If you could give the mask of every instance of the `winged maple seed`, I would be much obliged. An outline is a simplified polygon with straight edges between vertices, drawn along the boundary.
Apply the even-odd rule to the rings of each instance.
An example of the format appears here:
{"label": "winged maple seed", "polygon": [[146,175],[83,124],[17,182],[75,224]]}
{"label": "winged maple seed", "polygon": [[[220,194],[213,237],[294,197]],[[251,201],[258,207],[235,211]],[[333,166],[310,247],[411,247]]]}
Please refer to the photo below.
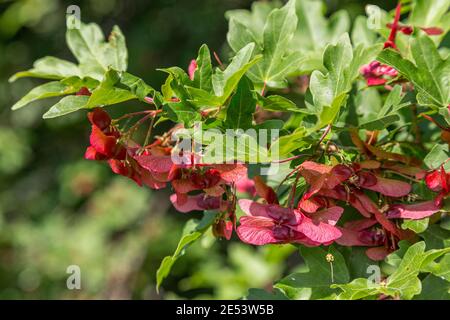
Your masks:
{"label": "winged maple seed", "polygon": [[[397,76],[398,74],[397,70],[389,66],[384,65],[377,61],[373,61],[369,64],[365,65],[361,67],[360,71],[366,80],[368,86],[374,86],[385,85],[388,81],[388,80],[393,78]],[[392,87],[387,87],[390,88]]]}

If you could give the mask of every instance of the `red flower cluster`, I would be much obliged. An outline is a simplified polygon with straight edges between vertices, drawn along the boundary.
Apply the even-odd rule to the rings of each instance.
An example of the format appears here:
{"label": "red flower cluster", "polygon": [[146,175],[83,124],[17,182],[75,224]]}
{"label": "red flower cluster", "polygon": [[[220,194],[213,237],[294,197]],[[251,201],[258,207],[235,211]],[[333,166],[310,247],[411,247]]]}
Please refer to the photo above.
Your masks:
{"label": "red flower cluster", "polygon": [[190,79],[192,80],[194,79],[194,75],[197,68],[197,62],[194,58],[190,63],[188,69],[188,74]]}
{"label": "red flower cluster", "polygon": [[330,244],[336,239],[340,237],[341,233],[335,226],[343,212],[342,208],[336,206],[328,208],[312,215],[299,209],[292,209],[283,207],[278,204],[278,199],[274,190],[270,187],[257,175],[254,179],[255,193],[263,199],[264,203],[254,201],[246,199],[239,200],[239,207],[248,215],[240,218],[240,224],[237,230],[237,234],[243,242],[256,245],[262,245],[272,243],[300,243],[309,246],[317,246],[323,244]]}
{"label": "red flower cluster", "polygon": [[298,206],[302,211],[313,213],[335,206],[334,201],[343,201],[352,206],[363,215],[365,219],[350,222],[341,227],[337,227],[343,235],[335,241],[342,245],[349,245],[372,246],[377,247],[367,251],[368,256],[373,259],[382,259],[396,247],[395,243],[388,244],[393,239],[406,239],[410,237],[409,233],[398,228],[390,219],[398,218],[421,219],[437,212],[439,208],[431,201],[409,205],[395,204],[381,210],[363,190],[373,191],[393,200],[408,195],[411,190],[411,185],[406,182],[382,177],[377,172],[381,167],[381,163],[373,160],[368,160],[363,162],[344,165],[329,166],[309,161],[304,162],[300,166],[299,171],[309,185],[309,189],[303,196]]}
{"label": "red flower cluster", "polygon": [[310,216],[301,212],[301,210],[282,207],[276,204],[263,204],[247,199],[241,199],[238,204],[247,215],[241,218],[237,233],[242,241],[250,244],[261,245],[272,243],[300,243],[309,246],[317,246],[323,244],[328,245],[343,235],[335,225],[343,212],[342,208],[337,206],[328,208]]}
{"label": "red flower cluster", "polygon": [[92,127],[90,138],[90,145],[85,152],[85,158],[91,160],[106,160],[114,173],[130,177],[140,185],[144,184],[153,189],[160,189],[165,187],[169,181],[176,193],[171,196],[170,200],[178,211],[183,212],[198,210],[219,210],[225,213],[214,225],[215,235],[230,238],[232,229],[235,225],[235,200],[227,194],[227,188],[234,188],[239,181],[247,178],[247,169],[245,165],[239,164],[221,164],[215,165],[199,164],[199,155],[189,154],[181,155],[177,162],[172,160],[172,146],[163,147],[157,141],[151,145],[141,147],[129,139],[122,141],[122,135],[118,127],[114,125],[110,116],[102,108],[97,108],[87,114]]}
{"label": "red flower cluster", "polygon": [[177,192],[170,197],[171,202],[178,211],[183,212],[210,210],[218,210],[226,213],[217,222],[214,228],[216,236],[222,236],[228,239],[231,237],[231,231],[235,224],[235,212],[233,200],[226,197],[226,200],[223,199],[226,194],[227,187],[233,187],[242,179],[247,178],[247,167],[241,164],[226,164],[210,165],[197,163],[199,159],[197,155],[183,155],[180,163],[173,162],[171,155],[142,154],[134,157],[136,161],[149,172],[151,177],[155,180],[163,183],[170,182],[172,187]]}
{"label": "red flower cluster", "polygon": [[[124,142],[120,140],[121,136],[121,132],[116,126],[112,125],[112,119],[105,110],[96,107],[93,111],[88,113],[88,118],[91,124],[90,145],[86,150],[85,154],[85,158],[89,160],[106,160],[114,173],[128,177],[135,181],[140,186],[144,184],[152,188],[156,189],[164,187],[166,184],[157,180],[134,159],[140,149],[138,145],[131,141]],[[165,149],[160,147],[144,148],[144,154],[149,154],[160,155],[169,152]]]}
{"label": "red flower cluster", "polygon": [[110,160],[115,159],[120,160],[124,160],[126,156],[126,150],[122,145],[117,142],[120,137],[120,132],[116,127],[111,125],[111,119],[107,112],[100,108],[95,108],[93,111],[88,113],[88,118],[91,124],[90,146],[86,149],[85,158],[91,160]]}
{"label": "red flower cluster", "polygon": [[436,207],[441,207],[444,198],[450,195],[450,173],[447,174],[442,164],[440,170],[435,170],[429,173],[425,177],[425,182],[428,188],[433,191],[439,193],[433,202]]}
{"label": "red flower cluster", "polygon": [[373,86],[384,85],[389,79],[397,76],[398,74],[397,70],[389,66],[382,64],[377,61],[373,61],[368,64],[361,67],[360,71],[366,80],[368,86]]}
{"label": "red flower cluster", "polygon": [[[232,186],[238,181],[247,175],[247,169],[244,165],[238,164],[224,165],[214,165],[190,166],[180,169],[176,178],[171,181],[172,186],[176,193],[170,199],[178,211],[183,212],[188,212],[194,210],[226,209],[227,203],[223,203],[222,198],[226,190],[226,186]],[[190,195],[193,191],[201,192],[200,194]]]}

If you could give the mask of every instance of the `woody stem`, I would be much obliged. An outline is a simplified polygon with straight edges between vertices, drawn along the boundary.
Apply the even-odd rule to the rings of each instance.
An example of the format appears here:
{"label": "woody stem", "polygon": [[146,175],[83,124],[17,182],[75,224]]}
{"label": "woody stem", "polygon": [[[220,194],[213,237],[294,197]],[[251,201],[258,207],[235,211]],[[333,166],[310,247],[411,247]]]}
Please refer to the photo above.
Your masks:
{"label": "woody stem", "polygon": [[291,161],[297,159],[301,157],[306,156],[305,154],[301,154],[299,155],[293,156],[285,159],[272,161],[272,163],[283,163]]}
{"label": "woody stem", "polygon": [[114,120],[117,122],[121,120],[129,118],[140,115],[147,114],[154,112],[154,110],[144,110],[146,111],[142,111],[130,113],[124,115]]}
{"label": "woody stem", "polygon": [[146,115],[139,120],[128,130],[126,134],[131,136],[139,127],[141,125],[149,118],[153,115],[151,113],[147,113]]}
{"label": "woody stem", "polygon": [[385,170],[384,172],[388,173],[392,173],[400,176],[415,182],[420,183],[421,181],[422,180],[418,180],[409,176],[403,174],[392,170]]}
{"label": "woody stem", "polygon": [[277,187],[277,191],[283,183],[293,174],[300,169],[300,166],[299,166],[295,168],[294,168],[291,172],[286,175],[286,176],[280,183]]}
{"label": "woody stem", "polygon": [[326,126],[328,127],[326,127],[324,132],[319,140],[318,144],[316,146],[316,151],[317,149],[321,144],[330,131],[331,129],[331,123]]}
{"label": "woody stem", "polygon": [[433,123],[442,130],[447,131],[449,131],[449,129],[444,127],[441,125],[435,120],[426,114],[421,114],[421,116]]}
{"label": "woody stem", "polygon": [[156,118],[157,117],[153,117],[151,120],[149,127],[146,134],[143,146],[144,146],[145,149],[145,147],[148,143],[152,132],[152,128],[153,129]]}
{"label": "woody stem", "polygon": [[290,208],[293,208],[295,199],[296,192],[297,186],[298,181],[300,177],[300,173],[298,172],[290,194],[290,202],[289,204]]}
{"label": "woody stem", "polygon": [[411,109],[412,115],[412,125],[415,137],[415,143],[419,145],[423,148],[421,140],[421,133],[419,125],[418,127],[417,114],[417,105],[415,104],[413,104]]}

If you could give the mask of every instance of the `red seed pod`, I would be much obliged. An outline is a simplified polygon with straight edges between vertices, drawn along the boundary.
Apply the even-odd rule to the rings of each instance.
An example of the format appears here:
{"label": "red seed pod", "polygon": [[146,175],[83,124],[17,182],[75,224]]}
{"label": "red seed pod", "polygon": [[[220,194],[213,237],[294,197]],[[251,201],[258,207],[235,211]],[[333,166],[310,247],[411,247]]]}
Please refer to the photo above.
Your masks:
{"label": "red seed pod", "polygon": [[205,197],[199,197],[197,200],[197,205],[201,208],[205,210],[211,210],[220,208],[221,200],[219,197],[203,196]]}
{"label": "red seed pod", "polygon": [[438,192],[442,190],[441,175],[441,174],[439,171],[435,170],[426,175],[425,178],[425,182],[428,188],[433,191]]}
{"label": "red seed pod", "polygon": [[75,94],[78,96],[90,96],[91,94],[91,93],[87,87],[83,87]]}
{"label": "red seed pod", "polygon": [[230,221],[226,221],[223,219],[221,219],[215,223],[212,227],[212,231],[214,236],[220,238],[226,238],[224,239],[230,240],[232,234],[233,228],[233,223]]}
{"label": "red seed pod", "polygon": [[377,183],[377,179],[375,175],[369,172],[363,171],[357,174],[359,179],[358,180],[358,184],[363,187],[369,187],[373,186]]}
{"label": "red seed pod", "polygon": [[91,124],[96,126],[102,131],[109,127],[111,123],[111,119],[108,113],[102,109],[100,108],[96,108],[92,111],[87,113],[88,118]]}
{"label": "red seed pod", "polygon": [[200,189],[207,189],[213,187],[219,183],[221,179],[220,173],[218,170],[214,169],[210,169],[203,173],[204,174],[197,172],[193,172],[190,176],[191,180],[196,187]]}

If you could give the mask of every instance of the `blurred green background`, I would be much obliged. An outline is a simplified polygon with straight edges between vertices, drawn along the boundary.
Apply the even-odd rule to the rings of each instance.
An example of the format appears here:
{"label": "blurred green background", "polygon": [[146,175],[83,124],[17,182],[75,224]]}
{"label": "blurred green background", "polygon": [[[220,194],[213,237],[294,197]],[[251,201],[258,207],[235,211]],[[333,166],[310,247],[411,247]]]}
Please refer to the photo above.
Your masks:
{"label": "blurred green background", "polygon": [[[291,247],[271,246],[259,248],[243,245],[236,241],[216,241],[210,234],[193,246],[178,262],[158,295],[155,290],[155,273],[163,257],[173,252],[185,221],[193,216],[174,212],[168,199],[171,190],[155,191],[139,187],[130,180],[112,174],[106,165],[82,159],[88,141],[89,125],[82,111],[61,119],[43,121],[40,117],[53,101],[45,100],[13,113],[9,110],[12,104],[37,84],[38,80],[24,79],[11,84],[7,80],[13,73],[30,68],[34,60],[47,55],[73,60],[64,40],[66,8],[72,4],[79,5],[83,22],[97,22],[106,34],[117,23],[126,35],[129,52],[129,71],[141,77],[154,87],[160,87],[164,75],[155,68],[177,65],[186,68],[202,43],[207,43],[211,49],[226,57],[227,48],[225,44],[227,25],[224,15],[226,10],[251,7],[251,0],[141,0],[137,1],[113,0],[69,1],[55,0],[0,0],[0,298],[7,299],[160,299],[195,298],[235,299],[244,296],[250,287],[265,288],[290,269],[301,267]],[[397,1],[327,1],[328,13],[344,8],[354,17],[364,13],[364,5],[370,2],[391,10]],[[81,269],[81,290],[68,290],[66,285],[68,265],[78,265]],[[115,112],[121,113],[120,109],[137,107],[131,103],[109,107]]]}

